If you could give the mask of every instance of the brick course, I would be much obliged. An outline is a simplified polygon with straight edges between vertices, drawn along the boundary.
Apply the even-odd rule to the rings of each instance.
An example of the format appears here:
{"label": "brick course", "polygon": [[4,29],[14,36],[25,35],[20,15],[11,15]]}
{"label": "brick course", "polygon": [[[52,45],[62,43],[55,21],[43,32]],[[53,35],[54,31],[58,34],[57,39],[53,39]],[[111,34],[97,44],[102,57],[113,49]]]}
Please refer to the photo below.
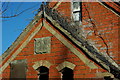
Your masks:
{"label": "brick course", "polygon": [[[81,60],[74,54],[70,50],[69,48],[68,48],[52,34],[43,26],[41,29],[30,41],[21,51],[14,60],[28,59],[27,60],[27,65],[28,69],[26,74],[27,76],[27,78],[37,78],[37,71],[33,69],[34,62],[42,60],[46,60],[50,62],[52,64],[49,69],[49,77],[52,78],[61,78],[61,75],[56,68],[57,66],[65,61],[71,62],[72,63],[76,65],[75,69],[73,70],[74,72],[74,78],[96,78],[98,77],[96,73],[99,72],[107,72],[106,70],[102,69],[99,65],[95,64],[98,68],[99,69],[91,69]],[[119,46],[116,44],[119,44],[119,35],[118,33],[120,28],[118,22],[119,17],[109,10],[107,9],[99,3],[95,2],[88,2],[90,3],[83,2],[82,7],[82,22],[83,26],[81,27],[84,32],[85,37],[99,49],[100,52],[103,52],[103,54],[106,54],[106,52],[108,52],[107,54],[114,60],[115,60],[116,63],[120,64],[120,62]],[[34,54],[34,39],[37,38],[41,38],[44,37],[51,37],[51,51],[50,53],[40,54]],[[67,2],[62,2],[58,8],[56,9],[64,16],[70,18],[71,14],[71,6],[70,8],[71,3]],[[5,63],[20,46],[26,39],[35,29],[41,22],[40,20],[31,30],[26,36],[19,44],[14,50],[3,62],[3,64]],[[9,66],[3,71],[2,76],[4,78],[9,78],[10,76],[10,66]],[[51,3],[48,5],[52,8],[56,3],[54,2],[52,3]],[[71,44],[84,55],[84,53],[74,45],[71,43],[69,44]],[[90,21],[91,20],[94,22],[95,26],[94,28]],[[106,43],[108,47],[108,51],[105,50],[107,50],[106,45]],[[103,39],[102,39],[99,37],[100,35]],[[66,40],[69,42],[70,42],[67,38]],[[90,16],[91,18],[91,19],[89,18]],[[103,78],[103,77],[104,76],[100,77]],[[58,32],[57,29],[56,31]],[[98,36],[96,36],[97,34]],[[95,34],[96,32],[96,35]],[[104,42],[103,40],[104,39]]]}

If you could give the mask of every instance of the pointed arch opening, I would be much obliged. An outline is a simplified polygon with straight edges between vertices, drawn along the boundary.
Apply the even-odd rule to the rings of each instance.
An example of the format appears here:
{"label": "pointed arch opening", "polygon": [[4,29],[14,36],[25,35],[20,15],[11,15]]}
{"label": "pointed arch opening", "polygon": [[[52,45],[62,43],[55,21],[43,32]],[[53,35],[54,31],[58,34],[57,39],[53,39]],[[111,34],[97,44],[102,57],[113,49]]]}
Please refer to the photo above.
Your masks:
{"label": "pointed arch opening", "polygon": [[39,80],[49,80],[49,69],[48,68],[44,66],[40,66],[37,70],[39,72],[38,75]]}
{"label": "pointed arch opening", "polygon": [[66,67],[61,70],[60,71],[62,75],[61,78],[62,76],[62,80],[74,80],[73,75],[74,77],[73,70],[67,67]]}
{"label": "pointed arch opening", "polygon": [[64,62],[60,64],[56,67],[59,72],[61,72],[61,74],[62,80],[74,80],[73,76],[74,77],[73,71],[76,65],[70,62],[66,61],[64,61]]}

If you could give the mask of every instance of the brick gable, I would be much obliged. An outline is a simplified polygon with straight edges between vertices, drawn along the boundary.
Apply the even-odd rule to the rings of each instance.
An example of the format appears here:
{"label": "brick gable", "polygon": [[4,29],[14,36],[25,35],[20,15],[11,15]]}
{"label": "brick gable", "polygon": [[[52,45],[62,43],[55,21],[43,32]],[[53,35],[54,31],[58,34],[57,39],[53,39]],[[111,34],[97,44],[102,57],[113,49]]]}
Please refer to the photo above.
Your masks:
{"label": "brick gable", "polygon": [[[119,44],[118,40],[119,38],[117,33],[119,32],[118,19],[120,18],[115,14],[107,9],[99,3],[95,2],[91,3],[84,3],[83,1],[82,8],[82,17],[83,22],[82,20],[83,25],[79,26],[84,33],[85,34],[81,34],[86,38],[82,38],[80,33],[79,35],[80,31],[76,30],[78,28],[75,26],[68,26],[71,25],[66,22],[66,23],[63,21],[64,24],[60,23],[61,22],[57,20],[63,19],[63,20],[67,18],[62,18],[58,19],[58,16],[56,19],[56,15],[54,15],[56,11],[52,10],[51,9],[58,3],[51,3],[49,4],[51,8],[47,11],[50,12],[46,14],[47,10],[45,10],[44,15],[44,17],[40,17],[40,16],[44,14],[40,13],[38,14],[40,18],[42,19],[38,20],[40,19],[35,20],[32,22],[34,25],[29,31],[23,39],[23,40],[19,42],[19,43],[10,53],[5,59],[4,57],[3,65],[2,70],[3,68],[3,74],[4,78],[8,78],[10,73],[10,68],[9,63],[12,61],[16,60],[27,59],[28,70],[26,74],[27,74],[27,78],[37,78],[38,76],[37,75],[38,73],[33,67],[38,60],[37,66],[42,65],[47,67],[47,63],[51,64],[49,68],[50,72],[49,77],[52,78],[60,78],[61,76],[61,72],[60,74],[57,68],[58,65],[63,64],[60,66],[69,67],[67,63],[75,65],[75,66],[76,67],[72,68],[74,72],[74,78],[104,78],[105,76],[109,76],[113,78],[117,76],[118,78],[119,76],[119,66],[116,64],[119,64],[119,55],[118,51],[119,48],[117,44]],[[38,54],[34,54],[34,39],[37,38],[43,38],[46,37],[51,37],[51,49],[50,53]],[[60,14],[64,17],[70,17],[66,19],[70,19],[71,15],[70,7],[71,3],[62,2],[56,9],[57,9]],[[64,7],[69,7],[64,9],[63,10]],[[112,59],[109,58],[112,57]],[[88,56],[85,55],[87,54]],[[104,55],[107,54],[109,55]],[[66,66],[63,65],[65,64]]]}

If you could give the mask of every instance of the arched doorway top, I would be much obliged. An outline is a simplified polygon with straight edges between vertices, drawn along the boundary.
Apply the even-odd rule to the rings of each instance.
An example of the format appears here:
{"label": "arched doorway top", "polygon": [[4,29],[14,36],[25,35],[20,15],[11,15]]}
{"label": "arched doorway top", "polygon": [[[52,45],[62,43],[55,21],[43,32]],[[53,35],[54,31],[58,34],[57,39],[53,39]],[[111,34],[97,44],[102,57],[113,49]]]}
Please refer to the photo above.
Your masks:
{"label": "arched doorway top", "polygon": [[58,71],[62,70],[63,68],[67,67],[73,70],[74,69],[76,65],[70,62],[66,61],[64,61],[64,62],[60,64],[56,67]]}
{"label": "arched doorway top", "polygon": [[44,66],[48,68],[52,65],[51,64],[49,61],[45,60],[39,60],[41,61],[36,61],[34,65],[33,66],[33,67],[35,70],[41,66]]}

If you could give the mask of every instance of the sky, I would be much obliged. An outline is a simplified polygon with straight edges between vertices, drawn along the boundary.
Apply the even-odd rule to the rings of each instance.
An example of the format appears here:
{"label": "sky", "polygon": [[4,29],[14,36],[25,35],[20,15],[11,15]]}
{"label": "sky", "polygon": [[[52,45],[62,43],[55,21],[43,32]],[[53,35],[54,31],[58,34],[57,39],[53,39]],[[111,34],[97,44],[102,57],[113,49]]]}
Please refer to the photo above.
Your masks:
{"label": "sky", "polygon": [[[4,10],[6,11],[2,13],[2,15],[3,17],[10,16],[17,14],[18,14],[23,11],[26,11],[21,14],[15,17],[7,18],[2,18],[2,24],[0,28],[1,32],[0,30],[1,33],[0,34],[0,44],[2,44],[2,47],[0,45],[0,49],[2,48],[2,51],[0,53],[1,56],[8,48],[17,38],[24,29],[32,20],[35,15],[40,7],[41,2],[4,2],[6,3],[2,2],[2,10],[3,12]],[[0,14],[0,18],[1,20],[1,15]],[[7,10],[4,9],[8,8],[7,9]],[[0,22],[1,24],[1,21]]]}

